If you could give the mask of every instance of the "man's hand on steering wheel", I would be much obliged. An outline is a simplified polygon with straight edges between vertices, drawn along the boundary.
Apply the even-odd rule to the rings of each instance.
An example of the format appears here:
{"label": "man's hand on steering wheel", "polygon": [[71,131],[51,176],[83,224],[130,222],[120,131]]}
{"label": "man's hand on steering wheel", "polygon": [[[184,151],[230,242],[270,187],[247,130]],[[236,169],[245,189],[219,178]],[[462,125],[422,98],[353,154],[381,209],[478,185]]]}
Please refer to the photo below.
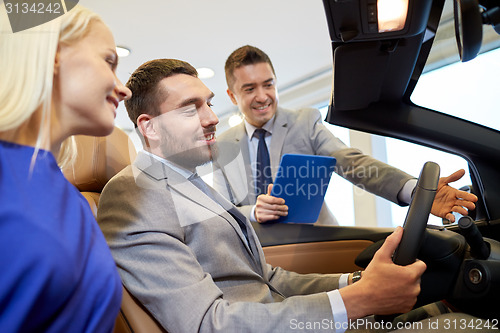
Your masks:
{"label": "man's hand on steering wheel", "polygon": [[348,317],[351,320],[373,314],[382,315],[397,313],[403,313],[411,310],[416,302],[420,291],[420,278],[426,269],[426,264],[419,260],[407,266],[402,266],[394,264],[392,260],[392,255],[400,242],[404,230],[398,226],[392,235],[388,236],[381,248],[375,254],[372,260],[363,273],[362,278],[357,282],[339,290],[345,305]]}

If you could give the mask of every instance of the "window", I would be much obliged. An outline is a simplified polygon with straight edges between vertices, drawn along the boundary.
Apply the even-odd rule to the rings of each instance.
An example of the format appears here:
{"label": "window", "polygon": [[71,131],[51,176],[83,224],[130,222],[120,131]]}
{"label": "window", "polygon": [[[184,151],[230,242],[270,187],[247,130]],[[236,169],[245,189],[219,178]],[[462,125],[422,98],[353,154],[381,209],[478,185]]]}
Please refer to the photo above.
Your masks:
{"label": "window", "polygon": [[[475,59],[466,63],[457,62],[428,72],[421,76],[411,98],[415,104],[425,107],[495,129],[500,131],[500,115],[498,111],[498,99],[496,95],[500,88],[500,83],[497,79],[500,75],[500,64],[497,60],[500,56],[500,48],[489,52],[481,54]],[[463,178],[451,185],[456,188],[471,184],[467,161],[459,156],[399,140],[387,138],[387,153],[388,163],[416,176],[418,175],[423,164],[427,161],[433,161],[439,164],[441,168],[441,176],[447,176],[459,169],[465,169],[466,173]],[[399,225],[403,222],[407,212],[406,208],[393,205],[392,210],[393,225]],[[442,225],[441,219],[431,215],[428,223]]]}
{"label": "window", "polygon": [[[325,195],[325,202],[328,208],[330,209],[337,219],[340,225],[351,226],[355,224],[353,193],[353,184],[334,173],[329,184],[328,189]],[[347,145],[350,145],[349,129],[324,122],[325,126],[337,137]],[[323,106],[320,111],[324,120],[328,111],[328,106]]]}
{"label": "window", "polygon": [[[467,162],[461,157],[422,146],[397,139],[386,138],[387,152],[387,163],[417,177],[426,161],[432,161],[440,165],[440,177],[447,176],[459,169],[466,169],[466,174],[459,181],[449,184],[456,188],[471,184]],[[408,208],[393,204],[391,205],[392,215],[392,222],[394,226],[402,225],[404,221]],[[443,225],[441,218],[431,215],[429,218],[429,224]]]}
{"label": "window", "polygon": [[477,123],[500,131],[500,113],[498,107],[498,93],[500,89],[500,60],[500,48],[489,52],[481,54],[477,58],[465,63],[458,62],[427,73],[421,76],[411,98],[415,104]]}

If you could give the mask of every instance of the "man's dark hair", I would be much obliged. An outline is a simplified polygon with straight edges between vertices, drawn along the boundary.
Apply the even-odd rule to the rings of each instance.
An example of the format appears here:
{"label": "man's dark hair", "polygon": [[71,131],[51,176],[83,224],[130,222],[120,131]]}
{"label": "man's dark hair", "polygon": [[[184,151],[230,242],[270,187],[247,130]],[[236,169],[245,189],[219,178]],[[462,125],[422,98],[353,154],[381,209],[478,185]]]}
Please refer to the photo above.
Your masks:
{"label": "man's dark hair", "polygon": [[232,89],[235,81],[234,74],[234,70],[242,66],[258,64],[259,63],[268,63],[270,66],[274,75],[276,75],[271,61],[267,54],[261,50],[253,46],[245,45],[235,50],[231,54],[227,59],[225,65],[225,71],[226,81],[229,89]]}
{"label": "man's dark hair", "polygon": [[145,63],[135,70],[125,85],[132,91],[132,97],[124,102],[129,116],[136,128],[137,126],[137,118],[142,114],[147,114],[155,117],[160,115],[160,105],[168,97],[168,92],[161,89],[158,83],[165,78],[178,74],[184,74],[196,77],[198,76],[196,69],[188,63],[177,59],[156,59]]}

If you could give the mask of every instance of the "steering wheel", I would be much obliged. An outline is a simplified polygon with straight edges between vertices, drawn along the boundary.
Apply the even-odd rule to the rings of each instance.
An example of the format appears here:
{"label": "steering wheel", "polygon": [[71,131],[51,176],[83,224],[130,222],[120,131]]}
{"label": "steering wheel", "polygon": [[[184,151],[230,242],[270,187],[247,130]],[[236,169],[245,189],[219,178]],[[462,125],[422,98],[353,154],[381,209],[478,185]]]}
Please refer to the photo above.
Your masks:
{"label": "steering wheel", "polygon": [[393,256],[393,263],[404,266],[414,263],[416,259],[423,241],[428,219],[437,189],[440,173],[440,169],[439,165],[433,162],[426,162],[421,171],[405,220],[403,227],[404,231],[401,241]]}

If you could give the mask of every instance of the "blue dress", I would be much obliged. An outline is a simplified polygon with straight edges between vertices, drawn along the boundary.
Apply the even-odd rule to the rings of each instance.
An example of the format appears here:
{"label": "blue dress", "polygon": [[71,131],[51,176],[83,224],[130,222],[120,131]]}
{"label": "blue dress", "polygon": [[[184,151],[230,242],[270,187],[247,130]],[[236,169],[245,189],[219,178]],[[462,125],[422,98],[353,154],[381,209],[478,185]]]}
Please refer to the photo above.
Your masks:
{"label": "blue dress", "polygon": [[0,332],[111,332],[121,304],[121,282],[107,244],[84,197],[65,179],[51,153],[40,149],[32,174],[29,170],[34,148],[0,141]]}

